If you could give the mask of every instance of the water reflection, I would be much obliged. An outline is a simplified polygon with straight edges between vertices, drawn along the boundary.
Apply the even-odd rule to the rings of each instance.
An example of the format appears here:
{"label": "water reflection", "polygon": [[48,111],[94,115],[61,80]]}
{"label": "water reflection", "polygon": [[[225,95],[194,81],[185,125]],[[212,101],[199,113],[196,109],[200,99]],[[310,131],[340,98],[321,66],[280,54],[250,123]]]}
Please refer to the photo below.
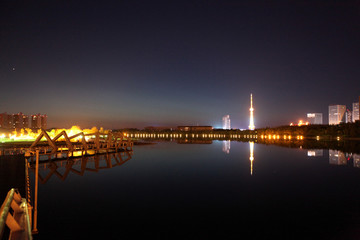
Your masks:
{"label": "water reflection", "polygon": [[329,150],[329,164],[340,165],[347,165],[347,161],[344,153],[338,150]]}
{"label": "water reflection", "polygon": [[254,152],[254,142],[249,142],[250,152],[250,158],[249,156],[250,164],[250,172],[252,176],[253,174],[253,168]]}
{"label": "water reflection", "polygon": [[222,144],[222,151],[227,154],[231,153],[230,152],[230,143],[231,145],[230,140],[225,140],[227,141],[223,141]]}
{"label": "water reflection", "polygon": [[316,157],[323,156],[323,154],[324,150],[322,149],[311,149],[313,150],[308,150],[307,153],[308,156],[311,157]]}
{"label": "water reflection", "polygon": [[[250,153],[249,157],[250,163],[250,174],[253,175],[253,168],[254,152],[254,143],[253,141],[249,141],[249,145]],[[231,153],[230,152],[230,148],[231,142],[230,140],[224,140],[226,141],[222,141],[222,151],[227,154]]]}
{"label": "water reflection", "polygon": [[359,168],[360,168],[360,154],[353,154],[353,166]]}
{"label": "water reflection", "polygon": [[[91,172],[97,172],[103,169],[107,169],[115,167],[120,166],[132,158],[133,151],[127,151],[123,152],[111,153],[105,154],[101,154],[89,156],[83,156],[78,158],[60,159],[59,160],[41,161],[39,164],[39,169],[42,173],[42,176],[39,171],[38,178],[40,183],[44,184],[53,176],[57,177],[63,181],[67,178],[70,172],[78,175],[83,176],[86,171]],[[35,172],[35,163],[30,164],[30,169]]]}
{"label": "water reflection", "polygon": [[[133,239],[159,235],[159,239],[170,239],[183,228],[181,239],[188,239],[195,235],[202,239],[209,239],[212,235],[221,239],[265,239],[267,234],[289,238],[295,234],[303,234],[296,239],[305,239],[315,232],[314,239],[328,239],[323,234],[338,227],[339,223],[351,222],[343,212],[354,214],[354,219],[358,217],[357,207],[352,204],[343,204],[359,197],[357,189],[360,176],[358,169],[345,168],[334,166],[328,167],[328,150],[322,150],[323,156],[317,159],[306,157],[307,151],[286,149],[273,146],[255,145],[256,141],[240,143],[232,142],[231,154],[222,153],[223,142],[215,142],[211,145],[178,145],[174,142],[156,144],[150,147],[136,147],[136,160],[129,162],[128,168],[118,168],[104,172],[113,172],[113,177],[100,176],[92,178],[85,174],[83,178],[70,175],[66,182],[49,181],[43,188],[40,200],[42,206],[40,218],[43,239],[51,239],[48,234],[56,234],[61,239],[66,239],[66,235],[74,234],[73,238],[89,238],[110,239],[118,235],[120,229],[122,237]],[[83,225],[92,231],[82,231],[78,228],[74,228],[73,216]],[[119,219],[119,212],[122,216],[118,222],[119,228],[110,229],[108,219]],[[115,211],[107,211],[107,206],[121,206]],[[337,184],[331,184],[334,173],[338,177]],[[147,236],[139,236],[139,226],[143,229]],[[99,221],[89,218],[89,208],[93,214]],[[359,156],[353,155],[354,162],[360,163]],[[71,190],[73,186],[79,186],[77,192]],[[67,161],[63,161],[63,169],[66,170]],[[256,167],[254,160],[255,150],[257,155]],[[158,216],[159,221],[153,221],[154,216]],[[104,166],[111,166],[103,159]],[[97,182],[101,177],[101,184],[92,184]],[[89,196],[86,201],[80,196]],[[259,226],[265,231],[258,231]],[[77,164],[81,170],[81,162]],[[58,217],[60,213],[66,217]],[[332,231],[328,235],[336,235]],[[121,173],[121,178],[116,177]]]}
{"label": "water reflection", "polygon": [[254,141],[257,143],[269,145],[275,145],[290,148],[297,148],[306,149],[310,151],[315,151],[323,149],[329,149],[338,150],[343,152],[354,153],[360,154],[360,141],[321,141],[310,139],[305,140],[301,140],[295,139],[291,141],[286,140],[286,141],[281,139],[277,140],[271,139],[272,140],[258,138],[258,139]]}
{"label": "water reflection", "polygon": [[[360,168],[360,154],[356,152],[359,150],[355,147],[359,146],[357,142],[343,143],[335,142],[331,142],[305,141],[284,142],[266,141],[260,141],[257,140],[253,141],[240,141],[243,142],[248,142],[249,144],[250,154],[249,158],[250,162],[250,172],[253,176],[254,147],[255,143],[261,144],[272,145],[279,145],[285,147],[297,148],[304,149],[308,149],[306,152],[308,157],[327,157],[327,151],[328,153],[329,164],[334,165],[351,165],[354,167]],[[225,139],[222,143],[222,151],[227,154],[229,154],[231,141]],[[327,147],[332,147],[341,148],[341,150],[335,149],[330,149]],[[347,152],[342,149],[344,149],[355,152]]]}

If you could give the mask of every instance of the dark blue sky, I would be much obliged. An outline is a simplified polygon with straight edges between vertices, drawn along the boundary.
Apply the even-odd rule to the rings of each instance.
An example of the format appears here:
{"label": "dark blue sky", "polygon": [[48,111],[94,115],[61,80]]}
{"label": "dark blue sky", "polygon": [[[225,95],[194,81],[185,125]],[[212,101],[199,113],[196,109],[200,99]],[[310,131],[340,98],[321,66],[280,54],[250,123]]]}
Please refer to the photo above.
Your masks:
{"label": "dark blue sky", "polygon": [[233,0],[153,1],[25,1],[3,0],[0,4],[0,76],[1,81],[0,112],[47,113],[50,127],[66,127],[77,124],[83,127],[100,126],[111,128],[155,126],[204,125],[220,126],[223,115],[229,114],[234,128],[248,128],[249,93],[254,94],[255,126],[260,127],[282,125],[305,117],[307,112],[322,112],[326,121],[328,104],[345,104],[350,108],[352,102],[358,101],[360,93],[360,1],[237,1]]}

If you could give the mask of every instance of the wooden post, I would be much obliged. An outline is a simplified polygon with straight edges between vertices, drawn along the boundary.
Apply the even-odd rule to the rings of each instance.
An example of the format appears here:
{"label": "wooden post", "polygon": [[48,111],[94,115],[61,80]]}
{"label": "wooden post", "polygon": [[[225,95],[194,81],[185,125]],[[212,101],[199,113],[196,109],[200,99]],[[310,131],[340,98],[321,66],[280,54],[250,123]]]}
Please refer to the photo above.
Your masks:
{"label": "wooden post", "polygon": [[36,153],[36,157],[35,174],[35,188],[34,205],[34,215],[33,228],[32,232],[33,234],[37,234],[38,233],[37,224],[37,211],[38,193],[38,179],[39,161],[39,151],[37,148]]}
{"label": "wooden post", "polygon": [[100,133],[98,132],[96,132],[95,142],[97,150],[97,154],[99,152],[100,148]]}

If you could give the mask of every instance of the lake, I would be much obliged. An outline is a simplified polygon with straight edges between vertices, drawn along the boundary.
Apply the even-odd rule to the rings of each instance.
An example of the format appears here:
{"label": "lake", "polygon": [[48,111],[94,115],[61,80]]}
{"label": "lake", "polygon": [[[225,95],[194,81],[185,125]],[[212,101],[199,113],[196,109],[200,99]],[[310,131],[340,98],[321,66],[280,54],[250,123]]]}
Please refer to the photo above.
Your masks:
{"label": "lake", "polygon": [[[87,164],[81,161],[60,164],[55,168],[39,169],[42,180],[39,186],[38,213],[38,226],[39,234],[34,236],[35,239],[135,239],[143,238],[160,239],[268,239],[272,238],[283,239],[360,239],[360,180],[359,155],[324,149],[310,149],[292,148],[245,142],[214,141],[210,144],[179,144],[175,142],[160,142],[148,145],[135,145],[132,155],[121,154],[122,162],[118,157],[108,156],[108,160],[99,161],[99,165],[89,160]],[[107,168],[111,162],[113,168]]]}

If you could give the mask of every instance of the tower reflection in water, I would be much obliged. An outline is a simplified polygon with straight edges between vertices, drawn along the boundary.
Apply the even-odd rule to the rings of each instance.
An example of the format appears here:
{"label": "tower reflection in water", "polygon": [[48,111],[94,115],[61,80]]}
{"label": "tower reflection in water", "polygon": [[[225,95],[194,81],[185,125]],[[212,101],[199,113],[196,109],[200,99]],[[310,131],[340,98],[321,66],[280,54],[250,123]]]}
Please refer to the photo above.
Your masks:
{"label": "tower reflection in water", "polygon": [[254,142],[250,141],[249,143],[250,151],[250,158],[249,156],[250,164],[250,174],[253,175],[253,168],[254,152]]}
{"label": "tower reflection in water", "polygon": [[[254,152],[254,142],[252,141],[249,142],[250,154],[249,158],[250,162],[250,174],[253,175],[253,168]],[[230,140],[227,140],[222,142],[222,150],[224,153],[229,154],[230,150],[230,146],[231,142]]]}

